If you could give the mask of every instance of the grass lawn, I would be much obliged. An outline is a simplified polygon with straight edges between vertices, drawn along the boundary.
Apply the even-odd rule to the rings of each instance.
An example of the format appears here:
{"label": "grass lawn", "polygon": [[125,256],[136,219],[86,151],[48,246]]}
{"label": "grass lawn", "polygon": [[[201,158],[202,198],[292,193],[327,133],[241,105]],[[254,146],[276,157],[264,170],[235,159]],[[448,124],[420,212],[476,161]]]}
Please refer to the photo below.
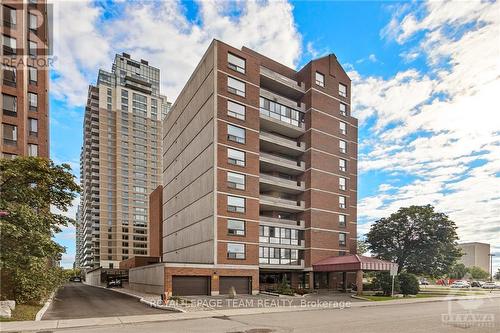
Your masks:
{"label": "grass lawn", "polygon": [[11,312],[13,313],[11,318],[1,318],[0,316],[0,322],[11,321],[18,321],[35,320],[36,315],[38,311],[42,308],[42,305],[34,305],[20,304],[16,304],[15,310]]}
{"label": "grass lawn", "polygon": [[368,299],[372,301],[385,301],[389,300],[406,299],[423,298],[427,298],[439,296],[441,295],[422,294],[417,294],[416,297],[401,297],[381,296],[375,296],[371,295],[371,296],[364,295],[361,297]]}

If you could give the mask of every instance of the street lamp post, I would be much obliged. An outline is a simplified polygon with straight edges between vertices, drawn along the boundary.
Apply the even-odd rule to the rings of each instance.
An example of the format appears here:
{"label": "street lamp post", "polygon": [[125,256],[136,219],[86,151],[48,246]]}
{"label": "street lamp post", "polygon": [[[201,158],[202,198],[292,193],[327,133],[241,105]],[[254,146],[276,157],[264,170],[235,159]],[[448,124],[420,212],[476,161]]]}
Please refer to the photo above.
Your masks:
{"label": "street lamp post", "polygon": [[492,283],[493,279],[493,273],[492,260],[495,255],[496,254],[491,253],[489,254],[488,254],[490,258],[490,280]]}

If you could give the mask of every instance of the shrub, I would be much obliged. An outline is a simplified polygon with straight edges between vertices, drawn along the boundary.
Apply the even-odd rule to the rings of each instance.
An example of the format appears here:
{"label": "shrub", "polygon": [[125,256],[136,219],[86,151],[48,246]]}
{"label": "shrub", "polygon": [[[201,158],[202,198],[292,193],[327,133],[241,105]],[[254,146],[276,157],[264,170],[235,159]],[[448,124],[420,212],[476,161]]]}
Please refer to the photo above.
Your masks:
{"label": "shrub", "polygon": [[[391,295],[392,287],[392,278],[389,273],[390,272],[377,272],[375,275],[374,279],[372,281],[371,286],[372,290],[380,290],[382,291],[384,295],[389,296]],[[399,281],[397,276],[396,275],[394,282],[394,292],[398,292],[400,289]]]}
{"label": "shrub", "polygon": [[398,279],[400,283],[400,288],[401,292],[405,295],[415,295],[420,291],[418,279],[414,274],[403,272],[398,275]]}
{"label": "shrub", "polygon": [[285,276],[278,286],[277,291],[279,294],[288,295],[294,295],[294,292],[289,285],[286,278]]}

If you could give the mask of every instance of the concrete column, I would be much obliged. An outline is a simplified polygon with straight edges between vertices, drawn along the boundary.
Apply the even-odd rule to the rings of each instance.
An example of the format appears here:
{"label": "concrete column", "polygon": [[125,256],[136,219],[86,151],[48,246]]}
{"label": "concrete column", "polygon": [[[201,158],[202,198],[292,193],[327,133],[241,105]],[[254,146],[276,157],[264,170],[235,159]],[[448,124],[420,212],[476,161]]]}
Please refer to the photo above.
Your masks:
{"label": "concrete column", "polygon": [[357,295],[362,295],[363,293],[363,272],[362,270],[358,270],[357,272],[356,270],[356,277]]}
{"label": "concrete column", "polygon": [[308,279],[309,281],[309,290],[311,290],[311,292],[314,288],[314,273],[315,272],[311,271],[310,270]]}
{"label": "concrete column", "polygon": [[347,292],[347,272],[342,272],[342,280],[343,292]]}

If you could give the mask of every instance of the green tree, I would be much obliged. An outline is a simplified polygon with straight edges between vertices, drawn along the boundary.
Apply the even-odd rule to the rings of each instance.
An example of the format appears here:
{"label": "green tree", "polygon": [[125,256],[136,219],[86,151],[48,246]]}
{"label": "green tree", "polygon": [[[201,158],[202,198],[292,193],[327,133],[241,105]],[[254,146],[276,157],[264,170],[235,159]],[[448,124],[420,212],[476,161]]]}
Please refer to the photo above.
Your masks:
{"label": "green tree", "polygon": [[[392,291],[392,277],[391,277],[389,272],[376,272],[373,279],[371,283],[371,288],[374,290],[381,290],[385,296],[390,296]],[[395,276],[394,281],[394,291],[395,293],[399,292],[400,288],[400,284],[398,276]]]}
{"label": "green tree", "polygon": [[67,211],[80,188],[75,182],[75,178],[70,172],[70,168],[68,164],[56,165],[48,159],[31,157],[19,157],[14,159],[0,159],[0,210],[2,214],[0,220],[0,265],[2,273],[1,294],[1,299],[14,299],[21,303],[27,303],[38,302],[49,294],[62,280],[64,276],[63,270],[55,266],[51,263],[65,250],[52,239],[53,235],[74,221],[60,213]]}
{"label": "green tree", "polygon": [[486,271],[479,267],[475,266],[468,268],[467,271],[471,276],[473,279],[484,280],[489,278],[490,276],[489,272]]}
{"label": "green tree", "polygon": [[462,263],[458,263],[454,265],[453,265],[448,273],[448,276],[452,279],[461,279],[465,277],[468,272],[468,271],[464,264]]}
{"label": "green tree", "polygon": [[494,275],[494,277],[496,280],[500,280],[500,267]]}
{"label": "green tree", "polygon": [[367,235],[367,241],[370,251],[380,258],[399,264],[398,273],[404,270],[410,273],[435,277],[447,273],[462,253],[457,246],[457,236],[455,223],[442,213],[435,212],[432,205],[414,206],[401,208],[387,218],[382,218],[374,223]]}
{"label": "green tree", "polygon": [[357,253],[358,255],[362,255],[367,252],[369,251],[368,246],[366,242],[366,241],[359,239],[357,241]]}
{"label": "green tree", "polygon": [[404,272],[403,272],[398,275],[398,279],[400,284],[400,290],[403,295],[416,295],[420,291],[418,279],[415,275],[410,273]]}

